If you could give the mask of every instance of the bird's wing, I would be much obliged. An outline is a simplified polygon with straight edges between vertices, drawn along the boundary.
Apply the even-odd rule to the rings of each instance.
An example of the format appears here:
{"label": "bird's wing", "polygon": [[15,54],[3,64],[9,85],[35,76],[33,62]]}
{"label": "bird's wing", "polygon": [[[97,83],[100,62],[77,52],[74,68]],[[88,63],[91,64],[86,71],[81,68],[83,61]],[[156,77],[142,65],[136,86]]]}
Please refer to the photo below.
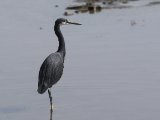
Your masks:
{"label": "bird's wing", "polygon": [[[51,76],[51,78],[49,82],[51,85],[55,84],[57,81],[58,83],[58,81],[61,77],[63,73],[64,64],[63,63],[64,61],[61,55],[61,54],[58,53],[55,55],[56,54],[52,55],[56,57],[51,57],[50,63],[51,61],[52,65],[50,65],[50,70],[52,71],[49,71],[49,76]],[[50,85],[49,87],[51,87]]]}
{"label": "bird's wing", "polygon": [[57,53],[53,53],[51,54],[46,58],[41,67],[39,73],[39,77],[38,88],[40,87],[44,89],[48,89],[48,88],[52,87],[52,85],[58,82],[58,81],[61,77],[63,73],[63,67],[64,69],[63,62],[63,56],[62,58],[61,54]]}

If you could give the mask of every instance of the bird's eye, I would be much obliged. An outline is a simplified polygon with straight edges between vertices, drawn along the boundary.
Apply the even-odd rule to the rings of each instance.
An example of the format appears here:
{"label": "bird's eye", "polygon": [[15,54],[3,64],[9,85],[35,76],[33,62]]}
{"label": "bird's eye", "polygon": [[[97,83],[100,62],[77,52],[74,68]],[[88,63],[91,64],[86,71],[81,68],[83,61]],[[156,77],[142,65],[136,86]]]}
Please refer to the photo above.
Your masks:
{"label": "bird's eye", "polygon": [[68,20],[67,19],[63,19],[63,22],[62,20],[61,25],[65,25],[68,24]]}

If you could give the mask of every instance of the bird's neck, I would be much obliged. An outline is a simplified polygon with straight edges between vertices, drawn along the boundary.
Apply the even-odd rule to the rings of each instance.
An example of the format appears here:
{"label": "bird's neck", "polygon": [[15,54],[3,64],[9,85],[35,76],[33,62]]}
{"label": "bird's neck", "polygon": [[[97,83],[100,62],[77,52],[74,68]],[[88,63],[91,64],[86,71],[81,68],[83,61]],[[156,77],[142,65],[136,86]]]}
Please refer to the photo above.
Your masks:
{"label": "bird's neck", "polygon": [[54,28],[56,36],[57,35],[59,43],[59,46],[57,52],[58,52],[62,53],[65,58],[66,51],[65,48],[65,43],[64,38],[62,34],[60,29],[60,25],[55,25]]}

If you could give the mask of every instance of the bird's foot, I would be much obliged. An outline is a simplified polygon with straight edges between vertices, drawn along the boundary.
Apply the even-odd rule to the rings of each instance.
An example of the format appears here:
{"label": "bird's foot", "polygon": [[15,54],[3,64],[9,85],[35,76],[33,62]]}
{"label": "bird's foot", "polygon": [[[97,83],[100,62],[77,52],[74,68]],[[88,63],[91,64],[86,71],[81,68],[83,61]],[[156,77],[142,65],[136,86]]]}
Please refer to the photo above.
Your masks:
{"label": "bird's foot", "polygon": [[55,105],[52,105],[51,108],[54,109],[55,109]]}
{"label": "bird's foot", "polygon": [[50,107],[51,110],[52,108],[52,110],[56,108],[55,105],[52,104]]}

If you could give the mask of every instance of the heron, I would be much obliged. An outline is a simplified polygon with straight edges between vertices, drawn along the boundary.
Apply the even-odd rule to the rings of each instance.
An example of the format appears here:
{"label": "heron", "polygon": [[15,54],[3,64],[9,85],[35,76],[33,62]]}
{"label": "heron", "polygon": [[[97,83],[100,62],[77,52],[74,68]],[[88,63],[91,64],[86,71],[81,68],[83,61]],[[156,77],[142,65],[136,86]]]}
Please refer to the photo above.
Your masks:
{"label": "heron", "polygon": [[62,18],[60,18],[55,21],[54,29],[55,33],[58,38],[59,44],[58,49],[55,53],[51,53],[44,61],[41,66],[39,71],[38,84],[38,88],[37,90],[39,94],[42,94],[46,92],[47,89],[50,101],[51,111],[52,109],[52,102],[51,87],[59,81],[63,73],[64,63],[65,56],[66,54],[65,43],[64,38],[61,32],[60,27],[61,25],[70,24],[77,25],[81,25],[81,24],[74,22],[70,22],[66,19]]}

